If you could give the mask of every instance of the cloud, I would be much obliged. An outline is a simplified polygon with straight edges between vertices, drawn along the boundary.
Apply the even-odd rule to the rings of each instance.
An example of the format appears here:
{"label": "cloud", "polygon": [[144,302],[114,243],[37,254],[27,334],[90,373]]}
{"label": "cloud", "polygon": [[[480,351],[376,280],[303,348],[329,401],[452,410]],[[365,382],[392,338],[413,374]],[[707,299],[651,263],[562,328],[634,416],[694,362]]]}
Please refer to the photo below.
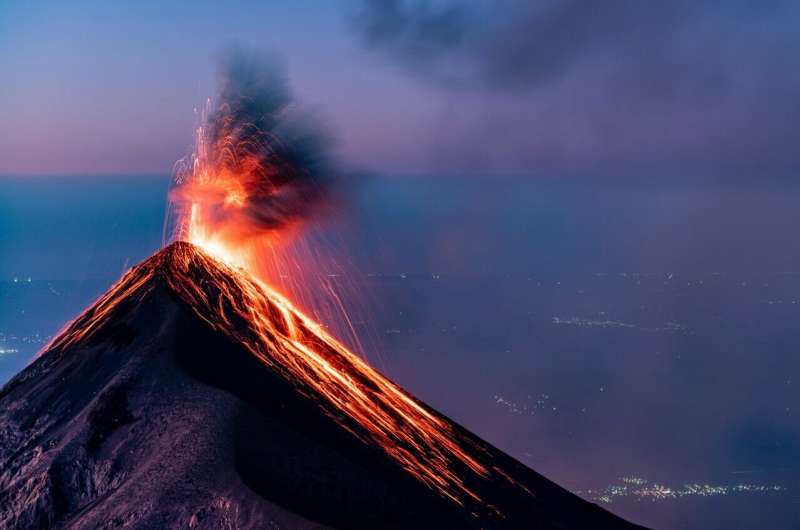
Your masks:
{"label": "cloud", "polygon": [[800,21],[800,8],[790,1],[769,3],[692,1],[650,2],[619,0],[592,3],[575,0],[439,2],[415,0],[364,0],[353,20],[364,46],[401,66],[406,71],[446,94],[447,102],[433,127],[435,161],[448,168],[463,161],[465,167],[556,173],[693,173],[728,177],[759,174],[786,175],[794,172],[800,140],[795,125],[800,117],[800,71],[793,65],[800,48],[800,35],[794,29]]}

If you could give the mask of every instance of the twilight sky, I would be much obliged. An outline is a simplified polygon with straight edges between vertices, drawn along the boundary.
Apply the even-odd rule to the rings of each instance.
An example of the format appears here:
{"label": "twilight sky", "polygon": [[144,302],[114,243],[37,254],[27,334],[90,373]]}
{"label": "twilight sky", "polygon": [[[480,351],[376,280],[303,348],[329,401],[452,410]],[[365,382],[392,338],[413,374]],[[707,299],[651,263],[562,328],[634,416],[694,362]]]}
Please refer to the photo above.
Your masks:
{"label": "twilight sky", "polygon": [[345,0],[338,2],[259,2],[51,1],[6,1],[0,4],[0,175],[57,174],[165,174],[190,147],[195,108],[214,92],[215,62],[227,46],[236,45],[277,56],[284,62],[299,100],[323,114],[337,135],[337,155],[349,165],[387,173],[458,173],[721,180],[781,179],[793,176],[800,139],[795,129],[800,117],[799,9],[795,2],[685,1],[658,3],[618,0],[596,3],[568,0],[525,1]]}

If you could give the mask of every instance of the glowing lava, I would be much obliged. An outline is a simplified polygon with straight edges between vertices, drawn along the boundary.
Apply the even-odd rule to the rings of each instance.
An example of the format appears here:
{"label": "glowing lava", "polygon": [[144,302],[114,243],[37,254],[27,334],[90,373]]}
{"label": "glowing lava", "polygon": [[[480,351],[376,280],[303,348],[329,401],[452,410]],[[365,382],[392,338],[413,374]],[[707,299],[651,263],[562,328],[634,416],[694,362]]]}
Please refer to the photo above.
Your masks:
{"label": "glowing lava", "polygon": [[174,243],[151,259],[131,270],[97,302],[69,326],[48,349],[65,349],[87,339],[112,320],[120,301],[142,299],[162,278],[172,291],[212,328],[244,348],[318,404],[327,415],[363,442],[379,447],[410,474],[432,489],[460,504],[482,500],[465,483],[464,471],[482,479],[493,475],[512,482],[498,469],[480,462],[487,455],[475,443],[461,437],[454,431],[451,423],[420,403],[349,350],[281,295],[243,269],[231,267],[189,243]]}

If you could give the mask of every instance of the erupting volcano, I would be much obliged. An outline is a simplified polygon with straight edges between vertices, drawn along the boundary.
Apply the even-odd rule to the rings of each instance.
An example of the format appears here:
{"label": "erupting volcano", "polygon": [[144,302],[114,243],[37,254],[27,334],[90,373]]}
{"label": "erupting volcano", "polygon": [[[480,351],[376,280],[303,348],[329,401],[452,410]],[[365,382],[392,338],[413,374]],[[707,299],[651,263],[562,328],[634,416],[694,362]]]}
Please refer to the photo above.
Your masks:
{"label": "erupting volcano", "polygon": [[319,136],[288,125],[288,98],[272,78],[238,60],[230,61],[219,98],[209,108],[197,133],[197,152],[180,164],[170,198],[169,238],[177,240],[124,275],[107,293],[64,329],[30,366],[9,382],[0,393],[0,528],[460,528],[634,528],[630,524],[567,492],[423,404],[373,368],[294,303],[270,281],[283,265],[306,266],[302,256],[293,255],[286,242],[327,198],[328,178],[315,151]]}
{"label": "erupting volcano", "polygon": [[62,332],[34,362],[6,385],[0,394],[0,528],[308,528],[326,526],[350,528],[625,528],[630,524],[558,487],[412,397],[340,344],[283,297],[244,270],[230,267],[191,243],[176,242],[133,269]]}

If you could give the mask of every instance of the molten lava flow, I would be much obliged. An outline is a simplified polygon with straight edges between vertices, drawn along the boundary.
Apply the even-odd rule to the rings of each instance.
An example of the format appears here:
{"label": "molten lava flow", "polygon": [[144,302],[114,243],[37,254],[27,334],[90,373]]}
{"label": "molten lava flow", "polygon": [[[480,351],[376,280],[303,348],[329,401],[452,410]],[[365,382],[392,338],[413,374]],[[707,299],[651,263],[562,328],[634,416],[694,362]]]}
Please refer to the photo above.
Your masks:
{"label": "molten lava flow", "polygon": [[190,243],[175,243],[138,267],[131,270],[86,312],[75,320],[47,349],[63,350],[93,336],[103,325],[112,324],[120,304],[142,299],[163,278],[170,290],[188,305],[196,315],[217,331],[244,348],[318,404],[327,415],[363,442],[379,447],[405,470],[427,486],[458,503],[483,501],[465,484],[478,478],[507,477],[493,466],[481,464],[485,452],[473,442],[459,436],[448,421],[425,407],[328,334],[321,326],[297,309],[291,302],[243,269],[228,266]]}
{"label": "molten lava flow", "polygon": [[[245,271],[213,262],[210,256],[188,251],[177,255],[172,266],[181,274],[169,276],[170,285],[202,317],[211,303],[217,306],[219,318],[207,321],[211,326],[243,345],[264,363],[309,391],[308,395],[321,401],[326,412],[335,419],[344,415],[353,421],[356,428],[343,425],[362,440],[375,443],[419,480],[456,501],[462,493],[477,499],[450,466],[453,461],[460,461],[475,473],[486,476],[487,470],[457,442],[447,423],[434,415],[324,331],[322,327],[298,310],[284,297]],[[207,290],[193,281],[188,273],[198,262],[207,271],[215,272],[222,268],[225,274],[217,274],[219,293],[214,300],[209,299]],[[243,320],[249,324],[244,332],[229,323]]]}

